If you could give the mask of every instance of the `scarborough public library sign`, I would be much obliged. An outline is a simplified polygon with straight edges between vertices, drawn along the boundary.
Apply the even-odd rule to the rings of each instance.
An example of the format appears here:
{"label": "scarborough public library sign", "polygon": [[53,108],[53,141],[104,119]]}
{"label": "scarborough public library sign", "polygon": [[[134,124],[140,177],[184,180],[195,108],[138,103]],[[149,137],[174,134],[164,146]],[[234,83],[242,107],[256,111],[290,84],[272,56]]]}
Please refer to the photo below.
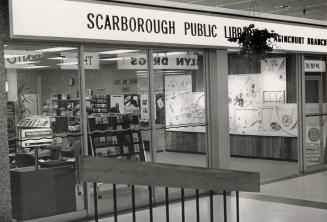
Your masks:
{"label": "scarborough public library sign", "polygon": [[111,5],[105,2],[65,0],[10,0],[10,14],[11,38],[18,38],[51,39],[57,40],[59,39],[66,40],[102,41],[137,42],[188,45],[194,45],[208,47],[236,47],[238,44],[227,41],[228,37],[234,37],[239,34],[244,26],[254,23],[257,28],[266,28],[269,30],[273,30],[280,35],[275,40],[276,49],[297,51],[316,52],[327,53],[327,31],[326,27],[318,28],[297,25],[279,24],[270,22],[252,21],[244,19],[229,18],[169,11],[140,8],[136,8],[131,6],[123,6]]}

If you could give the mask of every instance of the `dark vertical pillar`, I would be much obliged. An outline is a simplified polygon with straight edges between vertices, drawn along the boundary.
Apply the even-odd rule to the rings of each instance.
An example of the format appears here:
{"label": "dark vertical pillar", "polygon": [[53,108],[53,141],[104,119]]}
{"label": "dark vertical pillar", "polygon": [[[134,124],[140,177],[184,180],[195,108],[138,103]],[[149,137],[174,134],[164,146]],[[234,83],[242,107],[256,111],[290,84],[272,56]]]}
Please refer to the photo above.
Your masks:
{"label": "dark vertical pillar", "polygon": [[10,188],[9,165],[9,150],[7,132],[7,113],[6,113],[7,95],[5,90],[6,74],[4,60],[4,49],[5,27],[5,17],[7,9],[6,1],[2,0],[0,2],[0,179],[0,221],[7,222],[11,221],[11,197]]}

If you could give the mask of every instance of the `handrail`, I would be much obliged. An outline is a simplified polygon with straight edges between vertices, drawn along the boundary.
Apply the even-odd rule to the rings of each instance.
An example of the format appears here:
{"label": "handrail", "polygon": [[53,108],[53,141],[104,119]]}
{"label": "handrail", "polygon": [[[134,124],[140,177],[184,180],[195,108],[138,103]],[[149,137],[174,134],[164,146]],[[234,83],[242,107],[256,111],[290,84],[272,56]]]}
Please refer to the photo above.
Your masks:
{"label": "handrail", "polygon": [[152,200],[153,196],[153,186],[165,187],[166,217],[166,222],[169,222],[169,187],[181,188],[181,206],[182,222],[185,222],[185,207],[184,188],[190,188],[195,189],[196,211],[196,221],[200,222],[199,189],[208,190],[210,199],[210,221],[214,222],[213,205],[213,199],[214,191],[223,193],[224,222],[227,222],[227,191],[236,191],[236,221],[240,222],[239,207],[239,191],[256,192],[260,192],[260,177],[259,173],[230,170],[201,168],[197,167],[185,166],[157,163],[141,162],[126,160],[110,159],[106,157],[86,156],[80,156],[78,161],[79,167],[79,177],[82,182],[93,182],[94,195],[95,222],[98,222],[98,212],[97,183],[109,183],[113,184],[114,221],[118,222],[117,205],[117,193],[116,184],[124,184],[131,185],[132,197],[132,202],[133,222],[136,222],[135,211],[135,185],[139,185],[148,186],[149,192],[149,216],[150,222],[153,222],[153,204]]}
{"label": "handrail", "polygon": [[232,170],[212,169],[197,167],[175,165],[158,163],[142,162],[124,160],[120,160],[103,157],[82,156],[80,159],[80,179],[84,182],[91,182],[119,184],[141,185],[148,186],[172,187],[179,188],[188,188],[212,190],[220,192],[221,191],[235,191],[258,192],[260,191],[260,177],[259,173]]}

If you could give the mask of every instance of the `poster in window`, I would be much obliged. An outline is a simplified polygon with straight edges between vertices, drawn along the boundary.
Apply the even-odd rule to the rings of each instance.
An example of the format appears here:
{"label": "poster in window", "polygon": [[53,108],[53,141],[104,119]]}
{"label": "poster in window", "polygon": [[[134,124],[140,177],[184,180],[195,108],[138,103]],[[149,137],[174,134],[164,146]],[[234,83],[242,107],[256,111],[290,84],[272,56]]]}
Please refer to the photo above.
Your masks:
{"label": "poster in window", "polygon": [[166,124],[166,130],[169,131],[196,132],[205,132],[205,101],[204,92],[192,92],[192,79],[191,75],[166,75],[165,78],[165,112],[166,116],[165,120]]}

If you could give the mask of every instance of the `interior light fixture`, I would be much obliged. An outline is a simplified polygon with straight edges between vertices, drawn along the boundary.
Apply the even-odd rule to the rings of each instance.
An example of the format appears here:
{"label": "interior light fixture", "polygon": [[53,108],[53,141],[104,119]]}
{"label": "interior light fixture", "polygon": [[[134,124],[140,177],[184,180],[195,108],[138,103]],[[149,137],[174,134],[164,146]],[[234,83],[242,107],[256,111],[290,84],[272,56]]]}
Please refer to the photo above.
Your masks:
{"label": "interior light fixture", "polygon": [[277,0],[277,6],[276,4],[275,9],[282,9],[291,8],[291,6],[289,5],[283,4],[285,5],[281,5],[279,0]]}
{"label": "interior light fixture", "polygon": [[168,52],[166,53],[154,53],[154,56],[163,57],[164,56],[179,55],[184,55],[188,53],[186,52]]}
{"label": "interior light fixture", "polygon": [[40,52],[58,52],[63,51],[74,50],[77,48],[71,47],[55,47],[51,48],[47,48],[38,50],[35,51]]}
{"label": "interior light fixture", "polygon": [[179,72],[179,73],[184,71],[178,70],[163,70],[160,72],[165,73],[174,73]]}
{"label": "interior light fixture", "polygon": [[78,62],[68,62],[64,63],[60,63],[56,65],[60,65],[63,66],[68,65],[66,66],[71,65],[78,65]]}
{"label": "interior light fixture", "polygon": [[68,59],[65,57],[50,57],[52,58],[48,58],[46,59],[53,60],[64,60]]}
{"label": "interior light fixture", "polygon": [[136,52],[140,50],[113,50],[111,51],[98,52],[101,54],[120,54],[125,53]]}
{"label": "interior light fixture", "polygon": [[26,66],[28,67],[22,67],[24,68],[29,69],[33,69],[46,68],[51,66]]}
{"label": "interior light fixture", "polygon": [[9,81],[6,81],[5,84],[5,92],[8,92],[8,87],[9,89],[8,82]]}
{"label": "interior light fixture", "polygon": [[5,44],[4,43],[4,47],[7,47],[9,45]]}
{"label": "interior light fixture", "polygon": [[113,58],[107,58],[99,59],[102,61],[111,61],[126,60],[131,58],[129,57],[117,57]]}

